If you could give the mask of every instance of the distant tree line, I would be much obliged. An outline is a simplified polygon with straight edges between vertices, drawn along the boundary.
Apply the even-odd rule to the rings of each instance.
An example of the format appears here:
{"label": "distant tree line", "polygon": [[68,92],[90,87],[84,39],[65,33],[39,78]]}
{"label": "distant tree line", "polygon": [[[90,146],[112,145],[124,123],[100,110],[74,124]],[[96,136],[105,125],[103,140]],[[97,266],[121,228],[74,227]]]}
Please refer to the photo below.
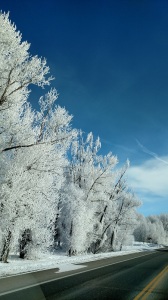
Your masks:
{"label": "distant tree line", "polygon": [[136,240],[137,241],[144,242],[148,242],[156,244],[159,244],[168,245],[168,214],[162,214],[158,215],[153,215],[146,217],[139,215],[138,220],[139,224],[134,231],[134,236]]}

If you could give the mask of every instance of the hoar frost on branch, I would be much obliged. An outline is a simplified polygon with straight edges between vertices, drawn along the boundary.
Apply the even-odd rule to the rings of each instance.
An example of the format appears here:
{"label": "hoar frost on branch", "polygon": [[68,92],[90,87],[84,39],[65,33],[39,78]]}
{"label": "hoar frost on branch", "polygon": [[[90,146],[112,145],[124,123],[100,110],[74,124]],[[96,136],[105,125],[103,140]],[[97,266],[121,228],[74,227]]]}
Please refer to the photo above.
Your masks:
{"label": "hoar frost on branch", "polygon": [[[0,81],[1,79],[0,88],[0,105],[2,105],[2,110],[14,104],[15,100],[12,96],[22,90],[23,95],[27,96],[29,92],[27,88],[29,84],[34,84],[43,87],[50,84],[50,81],[54,78],[45,76],[49,73],[49,68],[46,64],[46,60],[39,58],[36,56],[31,56],[28,51],[31,45],[26,42],[22,42],[22,37],[19,31],[16,30],[16,26],[9,21],[9,15],[1,12],[0,15],[0,55],[1,59],[0,64]],[[20,99],[17,99],[17,104],[19,102],[23,103],[24,98],[20,95]]]}

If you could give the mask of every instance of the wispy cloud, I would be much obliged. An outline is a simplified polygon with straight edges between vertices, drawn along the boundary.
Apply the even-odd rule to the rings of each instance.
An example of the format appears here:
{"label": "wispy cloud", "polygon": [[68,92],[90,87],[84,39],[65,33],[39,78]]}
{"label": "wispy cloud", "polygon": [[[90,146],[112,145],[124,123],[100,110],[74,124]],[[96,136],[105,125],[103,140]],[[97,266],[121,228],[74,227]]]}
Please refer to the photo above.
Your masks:
{"label": "wispy cloud", "polygon": [[139,142],[140,141],[136,139],[136,141],[139,146],[143,152],[148,154],[158,160],[168,165],[168,161],[165,160],[160,157],[154,152],[153,152],[148,149],[143,145]]}
{"label": "wispy cloud", "polygon": [[127,153],[134,153],[137,151],[133,148],[127,147],[123,145],[119,144],[113,143],[110,141],[106,139],[101,138],[102,145],[103,144],[104,144],[112,146],[113,148],[117,148]]}
{"label": "wispy cloud", "polygon": [[133,166],[131,166],[127,173],[129,184],[131,185],[135,192],[137,192],[142,195],[145,199],[153,197],[153,201],[154,200],[156,196],[163,197],[167,200],[168,194],[168,168],[167,166],[168,156],[163,157],[158,159],[154,156],[154,158],[152,158],[144,162],[144,163]]}

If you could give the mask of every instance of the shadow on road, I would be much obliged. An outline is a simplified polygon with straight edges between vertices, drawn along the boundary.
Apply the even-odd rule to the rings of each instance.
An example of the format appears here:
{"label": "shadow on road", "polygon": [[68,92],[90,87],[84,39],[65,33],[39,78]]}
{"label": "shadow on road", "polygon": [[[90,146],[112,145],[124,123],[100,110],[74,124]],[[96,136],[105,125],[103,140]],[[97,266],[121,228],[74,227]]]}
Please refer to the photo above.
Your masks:
{"label": "shadow on road", "polygon": [[168,247],[164,248],[156,249],[156,251],[163,252],[168,252]]}

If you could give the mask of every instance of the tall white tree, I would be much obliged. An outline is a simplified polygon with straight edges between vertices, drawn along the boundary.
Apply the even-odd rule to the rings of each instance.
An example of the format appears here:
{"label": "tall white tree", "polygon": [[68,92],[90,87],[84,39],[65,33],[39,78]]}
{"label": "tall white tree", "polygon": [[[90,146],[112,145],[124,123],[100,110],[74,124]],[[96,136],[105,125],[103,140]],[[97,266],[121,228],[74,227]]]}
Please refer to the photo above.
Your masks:
{"label": "tall white tree", "polygon": [[46,95],[40,98],[39,102],[40,108],[39,112],[33,111],[28,101],[30,90],[28,89],[30,84],[34,84],[43,87],[50,84],[52,77],[48,77],[49,69],[46,64],[46,60],[30,55],[29,50],[30,45],[26,42],[22,42],[21,34],[16,30],[16,26],[10,22],[8,14],[0,13],[0,116],[0,157],[1,173],[0,177],[1,221],[2,242],[1,247],[1,260],[6,262],[11,245],[15,246],[21,230],[21,235],[27,229],[31,230],[33,235],[33,244],[35,248],[38,244],[42,248],[47,248],[51,245],[53,237],[52,231],[55,220],[59,191],[64,181],[64,169],[67,163],[66,154],[67,149],[75,132],[71,127],[70,123],[72,118],[65,109],[54,104],[58,96],[55,89],[50,90]]}
{"label": "tall white tree", "polygon": [[[110,153],[104,156],[97,154],[101,146],[99,138],[95,142],[92,133],[88,134],[85,139],[81,131],[79,131],[78,138],[72,144],[70,157],[71,159],[66,175],[66,186],[62,194],[62,216],[64,216],[60,231],[62,235],[63,242],[66,249],[68,248],[70,253],[84,252],[89,250],[93,252],[101,251],[114,250],[114,243],[116,240],[116,234],[122,236],[121,231],[124,232],[127,228],[127,232],[130,236],[130,227],[133,232],[133,223],[135,223],[135,208],[140,204],[135,199],[134,195],[129,191],[125,187],[122,180],[127,168],[126,167],[119,171],[115,170],[117,162],[117,158]],[[68,213],[69,218],[66,217]],[[67,190],[69,188],[69,194]]]}

